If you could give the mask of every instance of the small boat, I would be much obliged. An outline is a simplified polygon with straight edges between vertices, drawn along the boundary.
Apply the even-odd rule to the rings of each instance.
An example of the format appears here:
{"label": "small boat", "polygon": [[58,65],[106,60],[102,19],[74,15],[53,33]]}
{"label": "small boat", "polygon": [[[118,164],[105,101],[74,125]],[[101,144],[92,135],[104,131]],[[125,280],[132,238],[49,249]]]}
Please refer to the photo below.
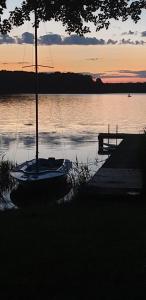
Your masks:
{"label": "small boat", "polygon": [[37,29],[38,25],[37,18],[37,9],[35,9],[35,27],[34,25],[35,31],[35,75],[36,85],[35,98],[36,108],[35,106],[36,118],[36,152],[35,159],[30,160],[20,164],[15,167],[10,173],[11,176],[18,182],[24,186],[30,186],[34,185],[38,187],[38,183],[45,184],[53,181],[58,180],[57,181],[63,178],[66,178],[68,173],[72,166],[72,164],[70,160],[66,159],[55,159],[54,157],[46,158],[39,158],[38,156],[39,150],[39,146],[38,123],[38,117],[39,119],[38,110],[38,104],[39,100],[38,89],[38,52],[37,45],[38,47],[37,38]]}
{"label": "small boat", "polygon": [[53,182],[56,180],[65,179],[72,165],[71,161],[66,159],[56,159],[52,157],[51,157],[47,159],[43,158],[38,158],[37,162],[36,163],[36,159],[31,160],[23,163],[15,167],[15,169],[11,171],[11,176],[17,180],[20,184],[28,186],[29,185],[35,185],[39,183],[44,184]]}

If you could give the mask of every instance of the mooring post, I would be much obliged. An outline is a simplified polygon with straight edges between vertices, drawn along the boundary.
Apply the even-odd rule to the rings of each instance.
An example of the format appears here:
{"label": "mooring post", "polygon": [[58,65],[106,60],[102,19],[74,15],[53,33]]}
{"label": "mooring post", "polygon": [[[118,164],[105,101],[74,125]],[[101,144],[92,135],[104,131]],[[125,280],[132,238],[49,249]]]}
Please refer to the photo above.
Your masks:
{"label": "mooring post", "polygon": [[116,147],[117,145],[117,141],[118,129],[118,125],[116,125]]}
{"label": "mooring post", "polygon": [[99,153],[103,151],[103,138],[101,134],[98,135],[99,149]]}
{"label": "mooring post", "polygon": [[110,129],[110,125],[108,123],[108,146],[109,144],[109,137]]}

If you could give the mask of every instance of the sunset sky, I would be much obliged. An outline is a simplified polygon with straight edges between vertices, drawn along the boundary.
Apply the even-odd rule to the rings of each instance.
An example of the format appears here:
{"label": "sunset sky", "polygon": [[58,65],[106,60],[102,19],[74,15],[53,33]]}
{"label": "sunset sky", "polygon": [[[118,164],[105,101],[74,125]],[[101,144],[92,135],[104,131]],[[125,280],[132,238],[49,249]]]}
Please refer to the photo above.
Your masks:
{"label": "sunset sky", "polygon": [[[53,69],[47,68],[40,68],[40,71],[49,72],[53,71],[70,72],[90,73],[97,77],[101,77],[104,82],[131,82],[146,81],[146,11],[143,12],[141,20],[136,25],[131,21],[127,21],[123,23],[119,21],[113,21],[109,29],[96,32],[95,28],[91,25],[91,33],[82,38],[74,36],[75,35],[69,36],[66,32],[61,23],[49,22],[41,24],[38,32],[39,50],[39,64],[53,67]],[[33,34],[33,30],[31,22],[27,23],[19,28],[15,28],[6,36],[0,36],[0,70],[26,70],[31,71],[31,68],[24,69],[23,66],[34,64]],[[8,0],[8,9],[13,9],[15,5],[18,5],[22,2],[19,0]],[[4,15],[7,16],[7,10]]]}

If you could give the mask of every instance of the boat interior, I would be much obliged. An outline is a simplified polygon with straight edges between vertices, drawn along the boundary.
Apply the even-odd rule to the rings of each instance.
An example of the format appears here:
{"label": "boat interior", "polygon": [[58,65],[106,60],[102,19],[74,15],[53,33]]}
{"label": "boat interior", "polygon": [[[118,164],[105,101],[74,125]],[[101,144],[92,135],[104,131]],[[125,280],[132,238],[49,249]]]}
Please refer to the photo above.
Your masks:
{"label": "boat interior", "polygon": [[[47,159],[41,158],[38,159],[38,167],[39,171],[42,171],[47,169],[48,170],[56,170],[60,168],[62,166],[64,159],[56,159],[52,157],[51,157]],[[36,171],[36,164],[35,162],[33,163],[28,165],[26,169],[27,172],[31,172]]]}

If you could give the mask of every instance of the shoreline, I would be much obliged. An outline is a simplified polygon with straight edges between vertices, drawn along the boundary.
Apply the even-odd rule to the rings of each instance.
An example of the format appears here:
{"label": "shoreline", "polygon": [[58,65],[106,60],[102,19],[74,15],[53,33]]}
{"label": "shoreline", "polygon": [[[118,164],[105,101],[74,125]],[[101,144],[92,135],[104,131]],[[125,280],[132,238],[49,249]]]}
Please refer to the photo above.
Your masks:
{"label": "shoreline", "polygon": [[[121,92],[114,91],[110,92],[87,92],[89,93],[85,92],[86,93],[82,92],[41,92],[43,91],[39,92],[39,95],[68,95],[101,95],[102,93],[102,95],[106,94],[104,95],[110,94],[108,95],[117,94],[126,94],[127,96],[128,92],[125,91]],[[34,93],[32,92],[28,92],[30,91],[26,92],[22,91],[23,92],[17,92],[5,93],[1,93],[0,91],[0,96],[4,96],[19,95],[24,95],[22,94],[26,95],[28,94],[30,95],[34,95]],[[141,94],[146,94],[146,89],[145,91],[133,92],[132,91],[132,95]]]}

